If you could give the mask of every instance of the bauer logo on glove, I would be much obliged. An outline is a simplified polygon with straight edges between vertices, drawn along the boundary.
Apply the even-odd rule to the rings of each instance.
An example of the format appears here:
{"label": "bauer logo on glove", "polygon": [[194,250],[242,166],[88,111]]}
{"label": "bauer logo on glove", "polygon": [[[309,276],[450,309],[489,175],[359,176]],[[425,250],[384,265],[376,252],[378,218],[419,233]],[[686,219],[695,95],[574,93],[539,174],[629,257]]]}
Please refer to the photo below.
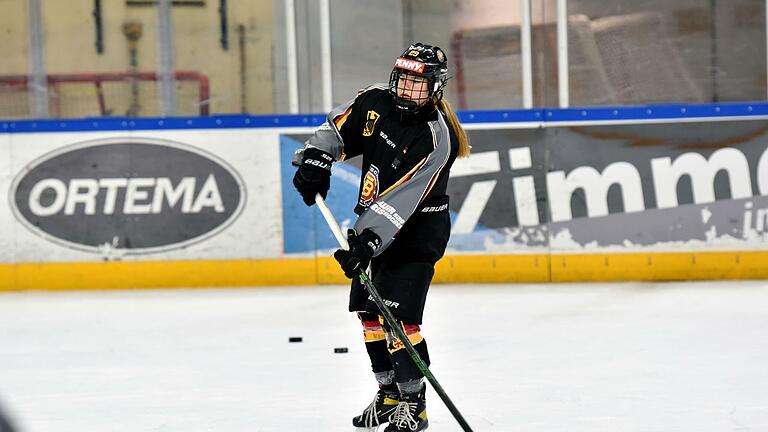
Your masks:
{"label": "bauer logo on glove", "polygon": [[316,194],[320,194],[325,199],[330,186],[331,166],[334,160],[330,154],[321,150],[314,148],[306,148],[303,152],[303,157],[298,169],[293,179],[293,183],[306,205],[310,206],[314,204]]}
{"label": "bauer logo on glove", "polygon": [[351,229],[348,232],[348,238],[349,250],[339,249],[334,253],[334,257],[339,263],[346,277],[351,279],[358,275],[361,270],[367,269],[371,259],[376,250],[381,246],[381,238],[371,230],[366,228],[358,235],[355,230]]}

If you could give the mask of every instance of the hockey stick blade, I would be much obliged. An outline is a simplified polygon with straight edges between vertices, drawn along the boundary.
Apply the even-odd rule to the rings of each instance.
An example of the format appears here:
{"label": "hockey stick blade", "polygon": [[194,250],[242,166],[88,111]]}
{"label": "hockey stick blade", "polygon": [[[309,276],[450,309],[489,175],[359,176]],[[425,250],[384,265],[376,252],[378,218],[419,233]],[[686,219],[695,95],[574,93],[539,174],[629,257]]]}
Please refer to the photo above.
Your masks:
{"label": "hockey stick blade", "polygon": [[[372,281],[369,278],[364,270],[361,270],[359,276],[361,281],[384,317],[386,322],[403,344],[406,350],[417,367],[425,377],[439,396],[461,427],[464,432],[472,432],[472,430],[453,402],[431,372],[410,341],[402,327],[386,305]],[[321,196],[318,193],[315,197],[315,201],[333,234],[343,249],[348,250],[349,246],[338,224]]]}

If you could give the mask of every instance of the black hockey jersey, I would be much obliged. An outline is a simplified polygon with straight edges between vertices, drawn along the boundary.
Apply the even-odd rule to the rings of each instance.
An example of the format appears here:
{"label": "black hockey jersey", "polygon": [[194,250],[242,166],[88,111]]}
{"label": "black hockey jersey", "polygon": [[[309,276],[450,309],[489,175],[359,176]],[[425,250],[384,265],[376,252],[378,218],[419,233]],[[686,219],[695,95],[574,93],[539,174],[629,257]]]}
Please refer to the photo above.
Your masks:
{"label": "black hockey jersey", "polygon": [[[441,112],[437,108],[418,115],[402,115],[395,107],[386,85],[378,84],[362,90],[355,99],[332,110],[326,121],[306,143],[305,148],[312,147],[328,152],[337,160],[362,155],[362,174],[357,205],[355,211],[359,217],[354,227],[357,233],[368,227],[382,239],[382,245],[374,254],[380,255],[415,212],[448,212],[448,200],[446,191],[449,172],[458,152],[458,139]],[[302,150],[295,157],[295,161],[300,161],[302,156]],[[448,238],[439,240],[444,244]]]}

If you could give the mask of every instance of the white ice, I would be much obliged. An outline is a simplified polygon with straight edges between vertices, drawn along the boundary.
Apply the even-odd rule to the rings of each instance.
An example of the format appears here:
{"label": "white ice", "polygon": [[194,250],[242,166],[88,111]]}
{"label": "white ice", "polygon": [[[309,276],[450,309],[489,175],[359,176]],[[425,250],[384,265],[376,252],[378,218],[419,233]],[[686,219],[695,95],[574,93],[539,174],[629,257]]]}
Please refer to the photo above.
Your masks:
{"label": "white ice", "polygon": [[[350,419],[369,403],[375,390],[357,319],[346,311],[347,288],[319,287],[146,290],[102,292],[29,292],[0,294],[0,401],[23,432],[352,431]],[[710,282],[535,285],[445,285],[432,287],[422,330],[429,344],[433,365],[431,369],[475,431],[662,432],[768,431],[768,282]],[[461,430],[435,393],[428,391],[429,431],[448,432]],[[334,347],[349,347],[348,354],[334,354]],[[303,336],[303,343],[288,343],[290,336]]]}

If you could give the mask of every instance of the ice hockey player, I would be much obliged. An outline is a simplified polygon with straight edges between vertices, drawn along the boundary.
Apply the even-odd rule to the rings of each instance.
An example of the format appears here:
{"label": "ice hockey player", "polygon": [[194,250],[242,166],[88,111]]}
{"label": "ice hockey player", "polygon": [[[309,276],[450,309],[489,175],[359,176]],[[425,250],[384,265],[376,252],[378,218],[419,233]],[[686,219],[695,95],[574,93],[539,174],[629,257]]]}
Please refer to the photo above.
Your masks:
{"label": "ice hockey player", "polygon": [[439,47],[417,43],[410,46],[395,60],[388,84],[372,85],[360,91],[353,100],[332,110],[327,119],[294,157],[294,164],[299,166],[293,180],[305,203],[311,206],[317,193],[325,198],[329,188],[332,163],[362,155],[362,175],[355,212],[359,217],[348,233],[349,250],[338,249],[334,255],[347,277],[352,279],[349,310],[357,313],[362,323],[365,343],[379,389],[373,401],[361,414],[353,418],[353,425],[362,428],[373,428],[388,422],[386,432],[424,430],[428,425],[425,401],[425,385],[423,377],[401,342],[387,325],[357,276],[361,270],[369,269],[373,282],[423,360],[429,365],[427,343],[419,332],[427,293],[433,276],[435,263],[443,256],[450,235],[449,198],[446,192],[450,168],[456,158],[469,156],[470,148],[467,137],[450,105],[442,98],[448,75],[446,54]]}

